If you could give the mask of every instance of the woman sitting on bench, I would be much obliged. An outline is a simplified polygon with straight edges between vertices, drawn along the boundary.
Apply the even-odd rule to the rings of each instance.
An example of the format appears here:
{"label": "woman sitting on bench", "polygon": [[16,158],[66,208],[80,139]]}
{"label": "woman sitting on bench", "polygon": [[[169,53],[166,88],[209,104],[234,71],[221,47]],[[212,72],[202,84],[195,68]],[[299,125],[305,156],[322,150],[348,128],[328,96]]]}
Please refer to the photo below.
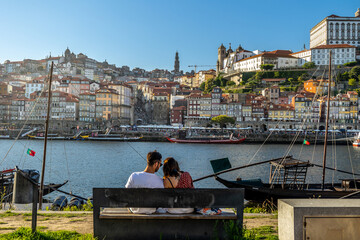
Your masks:
{"label": "woman sitting on bench", "polygon": [[[187,172],[180,171],[178,163],[174,158],[170,157],[165,159],[163,167],[164,177],[164,188],[194,188],[192,179],[191,175]],[[199,209],[196,209],[196,212],[205,215],[216,215],[221,214],[221,210],[217,208],[203,208]],[[177,214],[187,213],[191,213],[195,210],[192,208],[169,208],[167,211],[170,213]]]}
{"label": "woman sitting on bench", "polygon": [[[180,171],[180,169],[178,163],[174,158],[170,157],[166,159],[165,159],[163,167],[164,177],[164,187],[167,188],[194,188],[193,183],[193,181],[190,174],[187,172]],[[194,212],[194,208],[169,208],[167,211],[174,214],[190,213]]]}

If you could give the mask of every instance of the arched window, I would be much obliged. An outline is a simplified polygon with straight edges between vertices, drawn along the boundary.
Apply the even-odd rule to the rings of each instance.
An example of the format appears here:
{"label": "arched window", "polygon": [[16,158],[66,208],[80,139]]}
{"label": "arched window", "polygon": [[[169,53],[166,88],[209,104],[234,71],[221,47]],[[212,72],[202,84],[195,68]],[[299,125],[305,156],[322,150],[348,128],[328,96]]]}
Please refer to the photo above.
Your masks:
{"label": "arched window", "polygon": [[341,25],[341,30],[340,28],[341,34],[340,38],[343,39],[344,39],[345,35],[344,37],[345,31],[345,25],[343,22]]}

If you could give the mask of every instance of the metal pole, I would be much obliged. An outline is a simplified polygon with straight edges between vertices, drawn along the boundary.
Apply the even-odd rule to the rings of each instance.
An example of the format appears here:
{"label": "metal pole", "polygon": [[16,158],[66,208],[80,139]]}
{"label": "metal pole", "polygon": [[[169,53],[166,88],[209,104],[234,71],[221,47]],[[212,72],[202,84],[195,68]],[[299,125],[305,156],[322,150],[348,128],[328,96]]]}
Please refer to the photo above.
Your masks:
{"label": "metal pole", "polygon": [[46,158],[46,154],[47,142],[49,123],[50,112],[51,94],[51,83],[52,79],[53,67],[54,63],[52,62],[51,66],[49,83],[48,86],[48,98],[47,115],[45,125],[45,134],[44,149],[43,156],[42,169],[40,186],[39,193],[39,208],[41,211],[42,207],[42,199],[44,184],[44,177]]}
{"label": "metal pole", "polygon": [[37,206],[39,193],[38,191],[38,187],[37,185],[33,185],[33,195],[32,212],[32,232],[34,233],[36,231],[37,223]]}
{"label": "metal pole", "polygon": [[322,190],[324,190],[325,178],[326,161],[327,149],[328,130],[329,116],[330,106],[330,102],[331,84],[331,59],[332,61],[331,49],[329,49],[329,81],[328,88],[327,105],[326,124],[325,133],[325,137],[324,141],[325,141],[324,145],[323,164],[322,183]]}

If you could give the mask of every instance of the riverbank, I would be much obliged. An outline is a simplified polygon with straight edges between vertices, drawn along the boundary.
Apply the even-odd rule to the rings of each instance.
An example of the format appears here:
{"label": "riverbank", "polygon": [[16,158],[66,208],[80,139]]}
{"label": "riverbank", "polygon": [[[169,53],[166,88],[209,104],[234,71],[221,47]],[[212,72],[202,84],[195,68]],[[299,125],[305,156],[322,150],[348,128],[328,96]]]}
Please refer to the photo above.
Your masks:
{"label": "riverbank", "polygon": [[[62,230],[71,231],[75,231],[82,234],[93,234],[93,216],[92,212],[76,211],[38,211],[37,229],[43,231],[57,231]],[[1,210],[0,215],[1,219],[0,224],[0,234],[5,234],[13,232],[22,227],[31,228],[31,211],[5,211]],[[273,235],[277,236],[277,215],[260,213],[244,213],[244,225],[246,229],[262,230],[264,232],[268,232],[268,235]]]}
{"label": "riverbank", "polygon": [[[255,144],[261,144],[265,142],[267,144],[287,144],[292,143],[299,144],[303,144],[305,138],[311,144],[324,142],[324,135],[322,132],[318,133],[306,133],[302,132],[300,133],[281,131],[283,132],[276,131],[272,132],[238,133],[234,135],[240,137],[245,137],[246,139],[242,144],[250,143]],[[90,140],[79,138],[75,139],[67,135],[65,138],[59,138],[55,139],[49,138],[52,142],[53,140],[82,141],[90,141],[95,142],[102,141],[113,142],[111,141],[120,142],[169,142],[165,137],[171,136],[176,138],[178,135],[177,133],[159,132],[148,132],[144,133],[134,132],[129,132],[124,135],[124,139],[112,139],[110,134],[107,140],[99,138]],[[340,133],[330,134],[330,139],[340,145],[345,145],[350,144],[354,141],[355,133],[348,134]],[[38,139],[23,137],[19,139],[39,140],[43,142],[43,139]],[[2,138],[5,139],[16,139],[15,138],[8,138]]]}

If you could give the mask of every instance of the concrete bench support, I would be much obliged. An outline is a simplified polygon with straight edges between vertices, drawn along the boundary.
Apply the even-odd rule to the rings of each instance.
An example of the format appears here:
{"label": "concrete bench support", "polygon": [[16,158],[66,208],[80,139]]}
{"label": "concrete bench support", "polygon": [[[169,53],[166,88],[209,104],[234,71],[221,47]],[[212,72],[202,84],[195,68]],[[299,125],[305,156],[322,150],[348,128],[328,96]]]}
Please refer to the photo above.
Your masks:
{"label": "concrete bench support", "polygon": [[278,201],[278,224],[279,240],[310,240],[314,239],[319,240],[338,240],[345,239],[343,240],[359,239],[360,233],[360,199],[282,199]]}

